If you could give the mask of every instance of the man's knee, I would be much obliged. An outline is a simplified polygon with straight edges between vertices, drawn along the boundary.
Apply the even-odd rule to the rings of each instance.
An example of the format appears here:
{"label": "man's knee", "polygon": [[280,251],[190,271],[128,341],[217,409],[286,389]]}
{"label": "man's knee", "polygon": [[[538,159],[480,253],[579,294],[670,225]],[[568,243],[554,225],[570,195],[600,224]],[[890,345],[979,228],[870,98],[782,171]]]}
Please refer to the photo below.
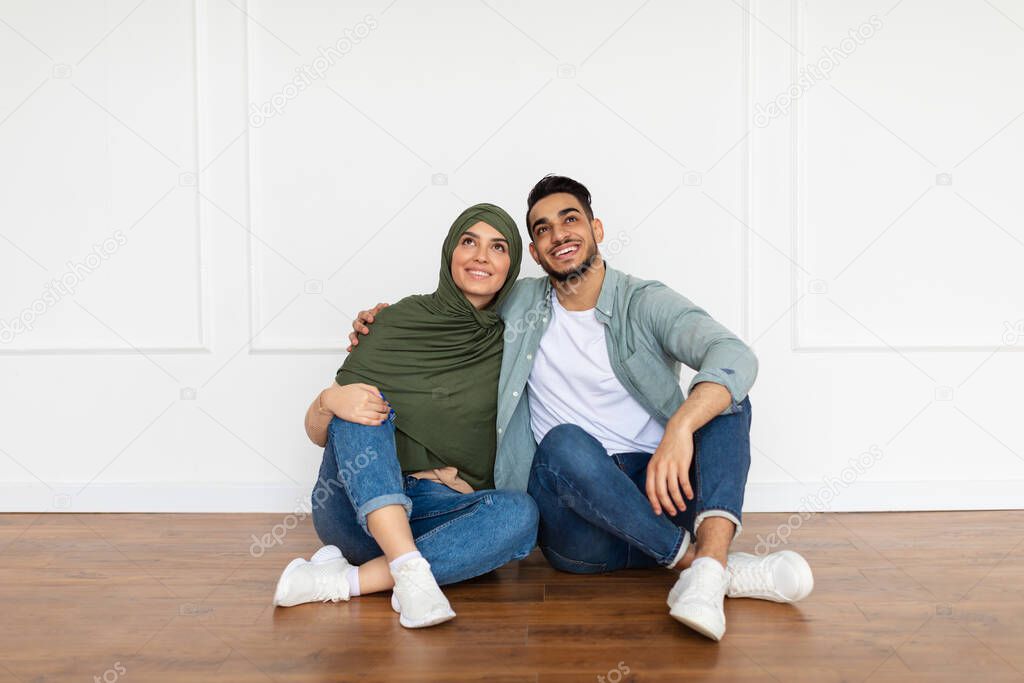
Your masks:
{"label": "man's knee", "polygon": [[533,462],[528,489],[530,494],[539,497],[548,494],[564,495],[567,486],[583,495],[603,489],[607,481],[610,460],[604,448],[598,440],[577,425],[563,424],[551,429],[538,446]]}
{"label": "man's knee", "polygon": [[538,446],[534,460],[534,466],[541,465],[553,466],[557,468],[570,467],[584,461],[584,456],[591,452],[599,452],[604,455],[604,450],[599,441],[579,426],[574,424],[560,424],[549,430]]}

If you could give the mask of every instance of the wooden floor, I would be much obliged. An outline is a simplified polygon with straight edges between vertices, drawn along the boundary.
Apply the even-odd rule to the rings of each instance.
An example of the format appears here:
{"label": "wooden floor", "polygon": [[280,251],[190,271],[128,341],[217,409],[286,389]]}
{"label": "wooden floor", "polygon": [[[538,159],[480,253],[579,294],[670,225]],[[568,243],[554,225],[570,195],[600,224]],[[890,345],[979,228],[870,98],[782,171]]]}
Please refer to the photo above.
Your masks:
{"label": "wooden floor", "polygon": [[[259,557],[252,556],[253,542],[286,520],[283,515],[0,515],[0,681],[204,681],[660,681],[664,680],[779,681],[1024,681],[1024,511],[1005,512],[818,515],[794,529],[787,546],[805,553],[816,573],[816,591],[797,607],[751,600],[727,600],[728,634],[718,645],[699,637],[670,618],[664,600],[674,575],[663,570],[585,577],[556,573],[538,553],[485,577],[446,589],[459,618],[448,624],[419,632],[401,629],[385,595],[275,610],[268,605],[278,574],[291,557],[310,554],[319,545],[307,519]],[[787,521],[787,515],[749,515],[736,549],[749,550]]]}

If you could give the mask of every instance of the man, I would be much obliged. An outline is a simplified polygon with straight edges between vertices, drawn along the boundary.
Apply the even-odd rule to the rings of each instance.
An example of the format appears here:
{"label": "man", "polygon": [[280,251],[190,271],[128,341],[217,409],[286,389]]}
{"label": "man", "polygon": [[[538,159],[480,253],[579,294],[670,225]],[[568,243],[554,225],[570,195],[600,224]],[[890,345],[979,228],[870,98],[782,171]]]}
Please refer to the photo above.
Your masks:
{"label": "man", "polygon": [[[756,377],[757,361],[750,348],[701,309],[659,282],[640,280],[608,267],[597,249],[605,234],[601,220],[594,217],[588,188],[568,177],[546,176],[529,193],[527,215],[530,254],[549,277],[520,280],[500,311],[507,327],[499,389],[495,482],[499,488],[525,488],[536,499],[541,515],[539,546],[554,568],[579,574],[658,566],[684,570],[667,598],[671,616],[709,638],[719,641],[725,632],[724,597],[751,597],[784,602],[799,601],[813,590],[813,575],[804,558],[787,550],[762,557],[727,551],[741,529],[741,512],[749,462],[750,400],[746,396]],[[680,362],[697,371],[685,400],[679,384]],[[360,320],[372,321],[373,311],[361,313],[355,331],[367,330]]]}

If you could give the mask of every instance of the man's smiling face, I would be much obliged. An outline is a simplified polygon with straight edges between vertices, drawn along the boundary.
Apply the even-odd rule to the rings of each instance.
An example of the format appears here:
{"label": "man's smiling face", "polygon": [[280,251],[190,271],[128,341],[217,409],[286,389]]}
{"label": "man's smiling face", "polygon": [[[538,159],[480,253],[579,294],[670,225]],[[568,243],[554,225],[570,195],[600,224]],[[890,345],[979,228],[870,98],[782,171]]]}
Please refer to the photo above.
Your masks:
{"label": "man's smiling face", "polygon": [[597,244],[603,240],[603,226],[600,219],[589,219],[578,199],[570,193],[559,192],[547,196],[533,204],[528,216],[528,231],[532,238],[529,248],[532,257],[549,275],[559,281],[564,282],[573,277],[582,276],[598,256]]}

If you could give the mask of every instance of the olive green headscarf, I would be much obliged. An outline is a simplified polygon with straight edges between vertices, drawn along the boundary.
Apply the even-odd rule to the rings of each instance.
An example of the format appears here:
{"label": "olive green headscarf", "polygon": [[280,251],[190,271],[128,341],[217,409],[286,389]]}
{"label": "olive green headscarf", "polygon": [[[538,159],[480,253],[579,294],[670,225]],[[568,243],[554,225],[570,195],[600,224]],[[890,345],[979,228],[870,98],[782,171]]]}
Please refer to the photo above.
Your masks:
{"label": "olive green headscarf", "polygon": [[[497,387],[501,364],[504,326],[496,310],[514,286],[519,273],[523,245],[514,221],[501,207],[484,203],[467,208],[453,223],[443,244],[438,288],[433,294],[409,296],[379,312],[370,332],[348,356],[336,376],[337,385],[365,382],[379,387],[396,412],[396,445],[403,472],[411,472],[453,465],[474,489],[493,488],[493,469],[496,446]],[[488,306],[479,311],[467,300],[451,276],[452,256],[466,230],[482,220],[508,239],[510,266],[504,285]]]}

